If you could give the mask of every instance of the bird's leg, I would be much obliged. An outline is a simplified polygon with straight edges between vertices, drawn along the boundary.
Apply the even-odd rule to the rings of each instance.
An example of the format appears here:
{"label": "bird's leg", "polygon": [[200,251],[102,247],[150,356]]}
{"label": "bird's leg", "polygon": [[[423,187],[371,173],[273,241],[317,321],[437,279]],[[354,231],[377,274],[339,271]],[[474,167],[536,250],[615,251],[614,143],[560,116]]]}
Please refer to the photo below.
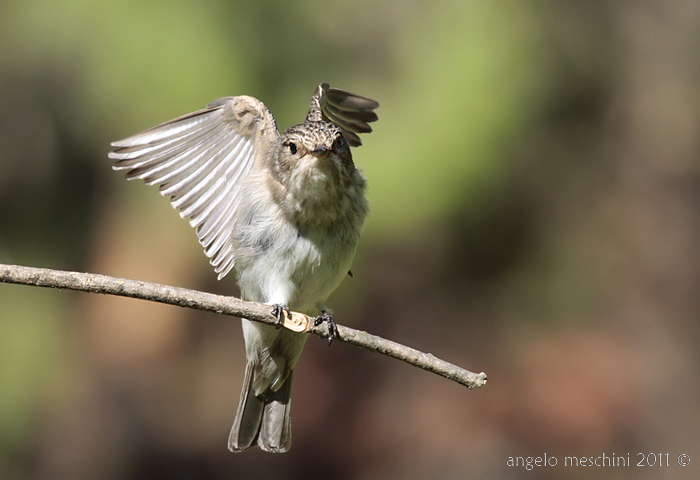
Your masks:
{"label": "bird's leg", "polygon": [[315,318],[314,325],[317,326],[324,322],[328,323],[328,345],[330,346],[334,338],[339,338],[338,328],[334,320],[332,315],[325,310],[321,309],[321,314]]}
{"label": "bird's leg", "polygon": [[273,304],[272,315],[276,317],[275,329],[279,329],[282,325],[282,314],[283,310],[286,314],[288,318],[292,315],[289,307],[285,305],[277,304]]}

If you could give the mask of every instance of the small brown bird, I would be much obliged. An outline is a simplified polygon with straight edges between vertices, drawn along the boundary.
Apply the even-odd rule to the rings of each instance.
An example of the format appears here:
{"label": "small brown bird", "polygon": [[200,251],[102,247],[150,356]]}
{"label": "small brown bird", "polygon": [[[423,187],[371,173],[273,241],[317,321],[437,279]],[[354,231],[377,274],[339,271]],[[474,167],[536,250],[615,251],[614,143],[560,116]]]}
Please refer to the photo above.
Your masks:
{"label": "small brown bird", "polygon": [[[367,212],[366,179],[354,165],[349,146],[360,146],[359,133],[371,132],[370,122],[377,121],[375,101],[323,84],[315,92],[305,122],[279,134],[274,118],[262,102],[249,96],[227,97],[214,101],[205,109],[186,115],[112,144],[117,149],[108,156],[116,161],[114,170],[127,170],[126,179],[138,179],[160,187],[160,191],[193,227],[220,280],[234,267],[243,299],[270,304],[277,318],[290,309],[312,315],[320,310],[317,321],[328,321],[331,337],[338,332],[324,302],[349,271]],[[290,408],[293,370],[303,348],[307,335],[242,319],[247,361],[241,399],[227,446],[233,451],[242,451],[255,444],[267,452],[286,452],[291,446]]]}

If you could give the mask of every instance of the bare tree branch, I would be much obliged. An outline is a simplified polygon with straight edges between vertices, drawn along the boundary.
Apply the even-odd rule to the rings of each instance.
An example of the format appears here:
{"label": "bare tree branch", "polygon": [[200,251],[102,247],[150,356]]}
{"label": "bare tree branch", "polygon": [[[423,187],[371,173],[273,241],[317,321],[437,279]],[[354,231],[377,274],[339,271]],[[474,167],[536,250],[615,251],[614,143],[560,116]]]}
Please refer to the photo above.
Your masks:
{"label": "bare tree branch", "polygon": [[[94,274],[0,264],[0,282],[80,291],[129,297],[152,301],[239,317],[267,324],[275,324],[276,320],[269,305],[187,289]],[[485,373],[474,373],[442,360],[428,353],[424,353],[398,343],[338,324],[339,340],[375,351],[437,374],[461,384],[471,389],[483,386],[488,379]],[[326,323],[315,326],[312,318],[294,311],[290,318],[284,317],[284,326],[298,332],[307,332],[324,337],[328,335]]]}

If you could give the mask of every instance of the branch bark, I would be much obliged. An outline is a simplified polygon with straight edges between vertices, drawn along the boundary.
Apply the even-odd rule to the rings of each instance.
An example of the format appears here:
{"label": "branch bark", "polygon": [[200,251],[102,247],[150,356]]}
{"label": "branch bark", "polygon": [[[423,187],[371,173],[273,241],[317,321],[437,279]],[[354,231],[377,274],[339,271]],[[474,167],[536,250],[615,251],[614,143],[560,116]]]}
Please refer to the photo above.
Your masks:
{"label": "branch bark", "polygon": [[[274,325],[276,321],[269,305],[246,301],[233,297],[222,296],[204,292],[146,282],[117,278],[95,274],[0,264],[0,282],[71,290],[136,298],[244,318],[258,322]],[[405,362],[459,383],[471,389],[486,385],[487,377],[485,373],[474,373],[442,360],[432,355],[362,331],[338,325],[339,340],[371,350]],[[311,318],[301,313],[292,312],[291,316],[283,319],[285,327],[298,332],[306,332],[325,337],[329,336],[326,323],[316,326]]]}

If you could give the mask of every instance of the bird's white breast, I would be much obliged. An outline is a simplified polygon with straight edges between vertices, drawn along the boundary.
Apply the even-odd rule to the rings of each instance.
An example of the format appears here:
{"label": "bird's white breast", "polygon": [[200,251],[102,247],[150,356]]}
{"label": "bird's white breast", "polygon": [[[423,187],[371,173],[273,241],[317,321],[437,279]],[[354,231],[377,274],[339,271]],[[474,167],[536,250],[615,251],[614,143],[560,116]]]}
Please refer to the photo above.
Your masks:
{"label": "bird's white breast", "polygon": [[324,302],[347,274],[354,256],[363,218],[356,221],[335,222],[331,225],[319,225],[303,229],[288,219],[270,197],[267,189],[247,190],[246,201],[242,203],[239,215],[240,221],[236,228],[236,260],[235,265],[242,297],[248,300],[274,304],[288,305],[291,309],[311,314],[316,313],[318,304]]}

